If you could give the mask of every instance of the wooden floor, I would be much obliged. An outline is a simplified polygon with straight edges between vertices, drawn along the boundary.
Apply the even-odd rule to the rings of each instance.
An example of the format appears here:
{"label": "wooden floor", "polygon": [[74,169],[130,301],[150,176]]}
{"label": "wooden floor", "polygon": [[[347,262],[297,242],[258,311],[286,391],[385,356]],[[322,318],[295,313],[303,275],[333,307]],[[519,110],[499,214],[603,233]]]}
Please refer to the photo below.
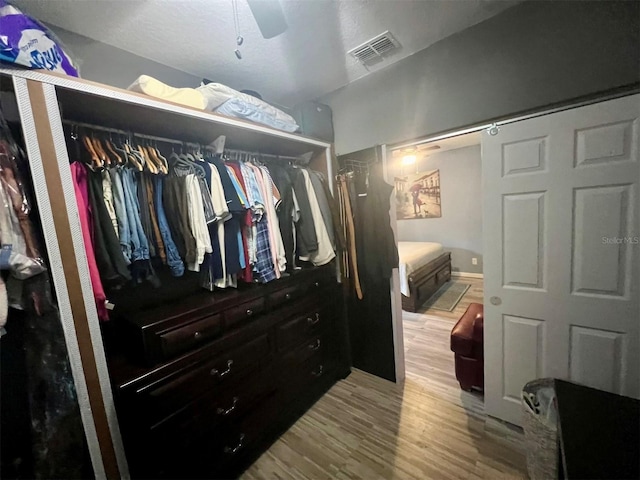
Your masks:
{"label": "wooden floor", "polygon": [[[520,431],[485,416],[481,396],[453,389],[455,379],[451,380],[453,356],[444,341],[453,321],[428,315],[412,314],[404,321],[407,359],[407,378],[403,384],[398,385],[356,370],[345,380],[339,382],[245,472],[242,479],[474,479],[526,478]],[[482,288],[481,283],[467,293],[473,299]]]}
{"label": "wooden floor", "polygon": [[463,277],[453,277],[452,282],[469,284],[470,287],[452,312],[433,309],[429,309],[419,313],[403,312],[403,326],[404,334],[406,374],[431,392],[440,396],[458,405],[462,405],[475,412],[484,414],[484,409],[482,395],[477,393],[469,394],[461,391],[455,376],[454,363],[454,355],[450,350],[450,332],[457,321],[466,310],[470,303],[483,303],[483,280]]}

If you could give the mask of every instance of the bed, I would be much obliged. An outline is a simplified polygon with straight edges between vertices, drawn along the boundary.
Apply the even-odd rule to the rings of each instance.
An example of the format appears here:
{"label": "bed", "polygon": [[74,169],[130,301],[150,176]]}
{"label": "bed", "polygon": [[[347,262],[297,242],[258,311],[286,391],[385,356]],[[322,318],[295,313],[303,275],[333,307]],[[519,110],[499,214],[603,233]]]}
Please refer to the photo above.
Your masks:
{"label": "bed", "polygon": [[415,312],[445,283],[451,279],[451,263],[450,252],[445,252],[441,244],[430,242],[399,242],[398,249],[399,259],[400,288],[402,295],[402,309],[411,312]]}

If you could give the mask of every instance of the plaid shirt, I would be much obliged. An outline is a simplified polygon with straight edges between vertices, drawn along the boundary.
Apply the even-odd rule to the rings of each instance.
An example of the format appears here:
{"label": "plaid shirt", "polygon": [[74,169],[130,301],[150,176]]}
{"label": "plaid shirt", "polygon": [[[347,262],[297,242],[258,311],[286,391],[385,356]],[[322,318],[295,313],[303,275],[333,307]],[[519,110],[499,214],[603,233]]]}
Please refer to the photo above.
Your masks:
{"label": "plaid shirt", "polygon": [[252,269],[256,273],[255,278],[264,283],[274,280],[276,276],[271,254],[271,250],[269,238],[268,223],[264,210],[264,201],[254,171],[247,165],[241,163],[241,170],[247,191],[247,196],[250,203],[253,214],[253,222],[256,228],[255,243],[255,254],[256,258]]}

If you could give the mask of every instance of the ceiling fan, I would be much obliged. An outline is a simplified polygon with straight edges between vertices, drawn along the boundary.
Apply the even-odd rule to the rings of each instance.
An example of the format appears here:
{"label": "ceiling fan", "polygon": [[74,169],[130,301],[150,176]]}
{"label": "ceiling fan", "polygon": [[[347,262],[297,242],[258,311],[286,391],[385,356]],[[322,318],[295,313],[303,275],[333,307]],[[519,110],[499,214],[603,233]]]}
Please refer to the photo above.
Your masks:
{"label": "ceiling fan", "polygon": [[249,6],[256,22],[264,38],[269,39],[281,34],[287,29],[287,25],[282,8],[279,0],[246,0]]}

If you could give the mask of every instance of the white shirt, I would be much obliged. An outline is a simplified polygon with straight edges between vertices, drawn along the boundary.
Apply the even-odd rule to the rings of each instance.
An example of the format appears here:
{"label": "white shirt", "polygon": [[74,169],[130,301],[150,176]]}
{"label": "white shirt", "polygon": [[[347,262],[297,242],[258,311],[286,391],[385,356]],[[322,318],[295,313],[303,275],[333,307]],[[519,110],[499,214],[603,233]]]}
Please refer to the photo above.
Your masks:
{"label": "white shirt", "polygon": [[204,214],[204,207],[202,201],[200,186],[197,178],[194,174],[190,174],[185,177],[188,204],[189,224],[192,234],[196,242],[196,261],[192,264],[188,264],[187,268],[192,271],[199,272],[201,263],[203,262],[205,253],[213,253],[209,232]]}
{"label": "white shirt", "polygon": [[335,253],[323,219],[315,191],[312,185],[308,171],[304,169],[301,169],[305,182],[305,187],[307,191],[315,230],[318,242],[318,250],[310,253],[309,257],[311,262],[316,266],[321,266],[327,264],[335,257]]}

